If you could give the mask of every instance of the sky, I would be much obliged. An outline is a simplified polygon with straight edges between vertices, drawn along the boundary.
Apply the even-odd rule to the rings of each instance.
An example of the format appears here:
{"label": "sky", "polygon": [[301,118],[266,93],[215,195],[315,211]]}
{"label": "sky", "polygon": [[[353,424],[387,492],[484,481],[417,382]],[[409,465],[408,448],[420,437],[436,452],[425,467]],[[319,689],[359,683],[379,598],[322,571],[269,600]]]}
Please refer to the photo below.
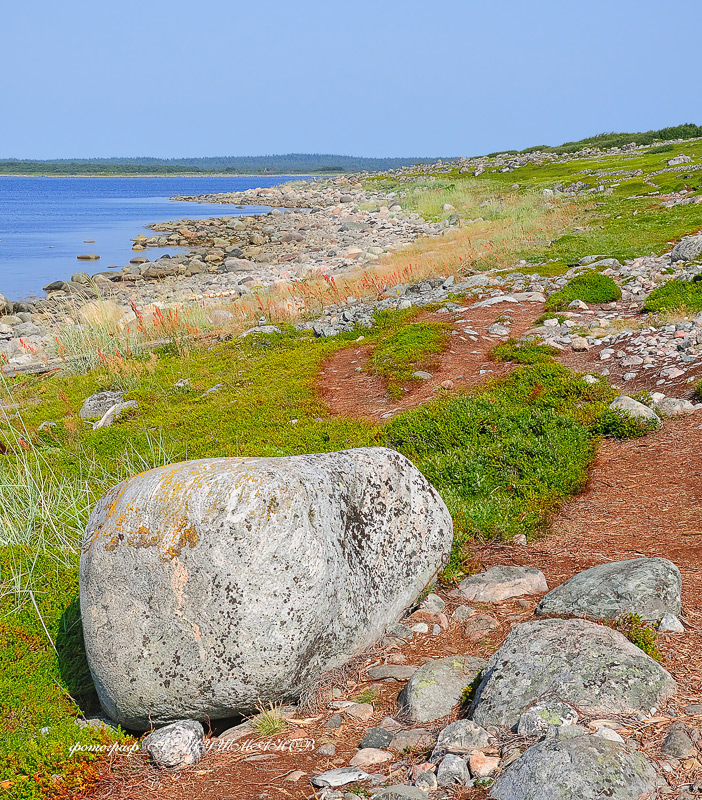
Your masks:
{"label": "sky", "polygon": [[25,0],[13,3],[4,0],[0,21],[0,158],[56,158],[126,156],[186,157],[311,152],[371,156],[462,156],[568,141],[607,131],[640,131],[688,122],[702,123],[701,68],[697,40],[702,21],[701,0],[589,0],[583,4],[561,0],[417,0],[313,0],[250,2],[235,0]]}

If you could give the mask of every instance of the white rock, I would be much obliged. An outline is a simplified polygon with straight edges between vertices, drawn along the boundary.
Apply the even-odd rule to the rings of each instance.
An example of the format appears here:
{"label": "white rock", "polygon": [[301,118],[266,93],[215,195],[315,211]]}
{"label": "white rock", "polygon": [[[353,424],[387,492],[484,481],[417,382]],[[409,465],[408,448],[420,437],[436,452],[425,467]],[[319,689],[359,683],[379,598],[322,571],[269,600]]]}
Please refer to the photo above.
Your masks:
{"label": "white rock", "polygon": [[662,633],[685,633],[685,628],[676,616],[670,613],[666,613],[661,619],[658,626],[658,631]]}
{"label": "white rock", "polygon": [[459,590],[464,598],[477,602],[498,602],[512,597],[547,592],[548,588],[545,577],[542,572],[533,567],[504,566],[500,565],[490,568],[486,572],[466,578],[460,583]]}

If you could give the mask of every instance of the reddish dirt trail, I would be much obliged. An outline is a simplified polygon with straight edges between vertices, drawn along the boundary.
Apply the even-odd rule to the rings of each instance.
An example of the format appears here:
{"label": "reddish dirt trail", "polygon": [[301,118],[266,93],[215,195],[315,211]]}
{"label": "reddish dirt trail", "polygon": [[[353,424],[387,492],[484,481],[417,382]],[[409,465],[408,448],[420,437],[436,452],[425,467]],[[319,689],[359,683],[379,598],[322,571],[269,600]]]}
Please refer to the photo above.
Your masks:
{"label": "reddish dirt trail", "polygon": [[643,556],[668,558],[679,566],[683,579],[683,620],[688,631],[684,636],[668,635],[661,638],[668,665],[682,688],[676,701],[684,704],[686,695],[699,703],[702,696],[702,662],[698,655],[702,650],[702,413],[696,413],[683,419],[667,422],[660,431],[638,440],[603,442],[599,450],[586,491],[564,506],[554,520],[549,534],[529,547],[522,548],[487,545],[476,549],[476,555],[487,565],[502,563],[533,565],[544,571],[550,586],[558,585],[576,573],[599,563]]}
{"label": "reddish dirt trail", "polygon": [[[450,337],[448,349],[437,357],[435,366],[429,370],[433,376],[430,380],[407,384],[407,391],[399,401],[388,398],[384,381],[379,377],[363,371],[372,349],[368,346],[351,347],[337,352],[324,366],[318,377],[317,392],[334,416],[346,416],[363,417],[377,421],[402,410],[420,405],[433,397],[443,382],[449,380],[457,387],[472,385],[506,374],[512,369],[512,364],[491,362],[487,355],[495,346],[508,337],[488,336],[487,330],[499,317],[506,316],[513,320],[510,336],[517,338],[524,334],[543,311],[543,304],[532,302],[518,303],[501,303],[490,307],[466,310],[462,312],[434,312],[421,315],[418,321],[451,323],[456,333]],[[471,338],[465,328],[475,330],[480,336]]]}

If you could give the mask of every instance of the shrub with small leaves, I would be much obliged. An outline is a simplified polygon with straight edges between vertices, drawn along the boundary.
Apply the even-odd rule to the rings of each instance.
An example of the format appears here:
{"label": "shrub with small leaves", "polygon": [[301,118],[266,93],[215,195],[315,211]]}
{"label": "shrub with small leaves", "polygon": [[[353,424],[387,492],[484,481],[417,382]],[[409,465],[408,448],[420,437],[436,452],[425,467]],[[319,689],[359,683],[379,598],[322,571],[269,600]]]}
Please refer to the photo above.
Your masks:
{"label": "shrub with small leaves", "polygon": [[657,633],[652,626],[642,620],[640,616],[636,614],[626,614],[613,621],[605,621],[604,624],[620,632],[630,641],[652,658],[657,661],[661,661],[662,654],[658,646],[658,637]]}
{"label": "shrub with small leaves", "polygon": [[603,304],[621,299],[621,290],[611,277],[593,271],[589,271],[570,280],[557,292],[548,297],[545,306],[546,310],[561,310],[567,308],[570,303],[575,300],[580,300],[586,303],[597,304]]}

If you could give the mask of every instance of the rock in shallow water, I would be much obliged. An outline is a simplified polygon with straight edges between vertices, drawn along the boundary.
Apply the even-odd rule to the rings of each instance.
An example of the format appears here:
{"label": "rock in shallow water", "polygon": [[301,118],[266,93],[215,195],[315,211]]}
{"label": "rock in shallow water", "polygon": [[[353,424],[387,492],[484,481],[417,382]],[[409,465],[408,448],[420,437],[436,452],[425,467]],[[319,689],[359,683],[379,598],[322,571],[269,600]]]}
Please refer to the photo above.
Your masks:
{"label": "rock in shallow water", "polygon": [[638,614],[643,620],[658,621],[667,613],[675,615],[680,614],[682,581],[680,572],[676,565],[664,558],[638,558],[598,565],[576,575],[547,594],[541,601],[536,610],[537,615],[551,614],[581,616],[597,619],[613,620],[624,614]]}
{"label": "rock in shallow water", "polygon": [[571,739],[545,741],[530,748],[494,783],[489,795],[496,800],[597,800],[605,797],[611,800],[642,800],[655,790],[656,774],[650,763],[639,753],[630,751],[621,745],[596,736],[579,736]]}
{"label": "rock in shallow water", "polygon": [[96,506],[87,527],[80,564],[81,609],[88,661],[106,714],[128,727],[139,728],[177,718],[223,718],[296,693],[324,670],[339,665],[378,639],[432,578],[452,544],[452,521],[441,498],[414,466],[397,452],[378,447],[332,453],[279,458],[223,458],[181,463],[143,473],[113,488]]}
{"label": "rock in shallow water", "polygon": [[667,671],[622,635],[610,628],[580,619],[548,619],[516,625],[503,645],[488,661],[472,707],[472,720],[484,727],[494,725],[513,728],[527,708],[546,693],[553,693],[563,701],[586,713],[602,716],[617,714],[627,715],[642,712],[647,713],[676,691],[676,684]]}

